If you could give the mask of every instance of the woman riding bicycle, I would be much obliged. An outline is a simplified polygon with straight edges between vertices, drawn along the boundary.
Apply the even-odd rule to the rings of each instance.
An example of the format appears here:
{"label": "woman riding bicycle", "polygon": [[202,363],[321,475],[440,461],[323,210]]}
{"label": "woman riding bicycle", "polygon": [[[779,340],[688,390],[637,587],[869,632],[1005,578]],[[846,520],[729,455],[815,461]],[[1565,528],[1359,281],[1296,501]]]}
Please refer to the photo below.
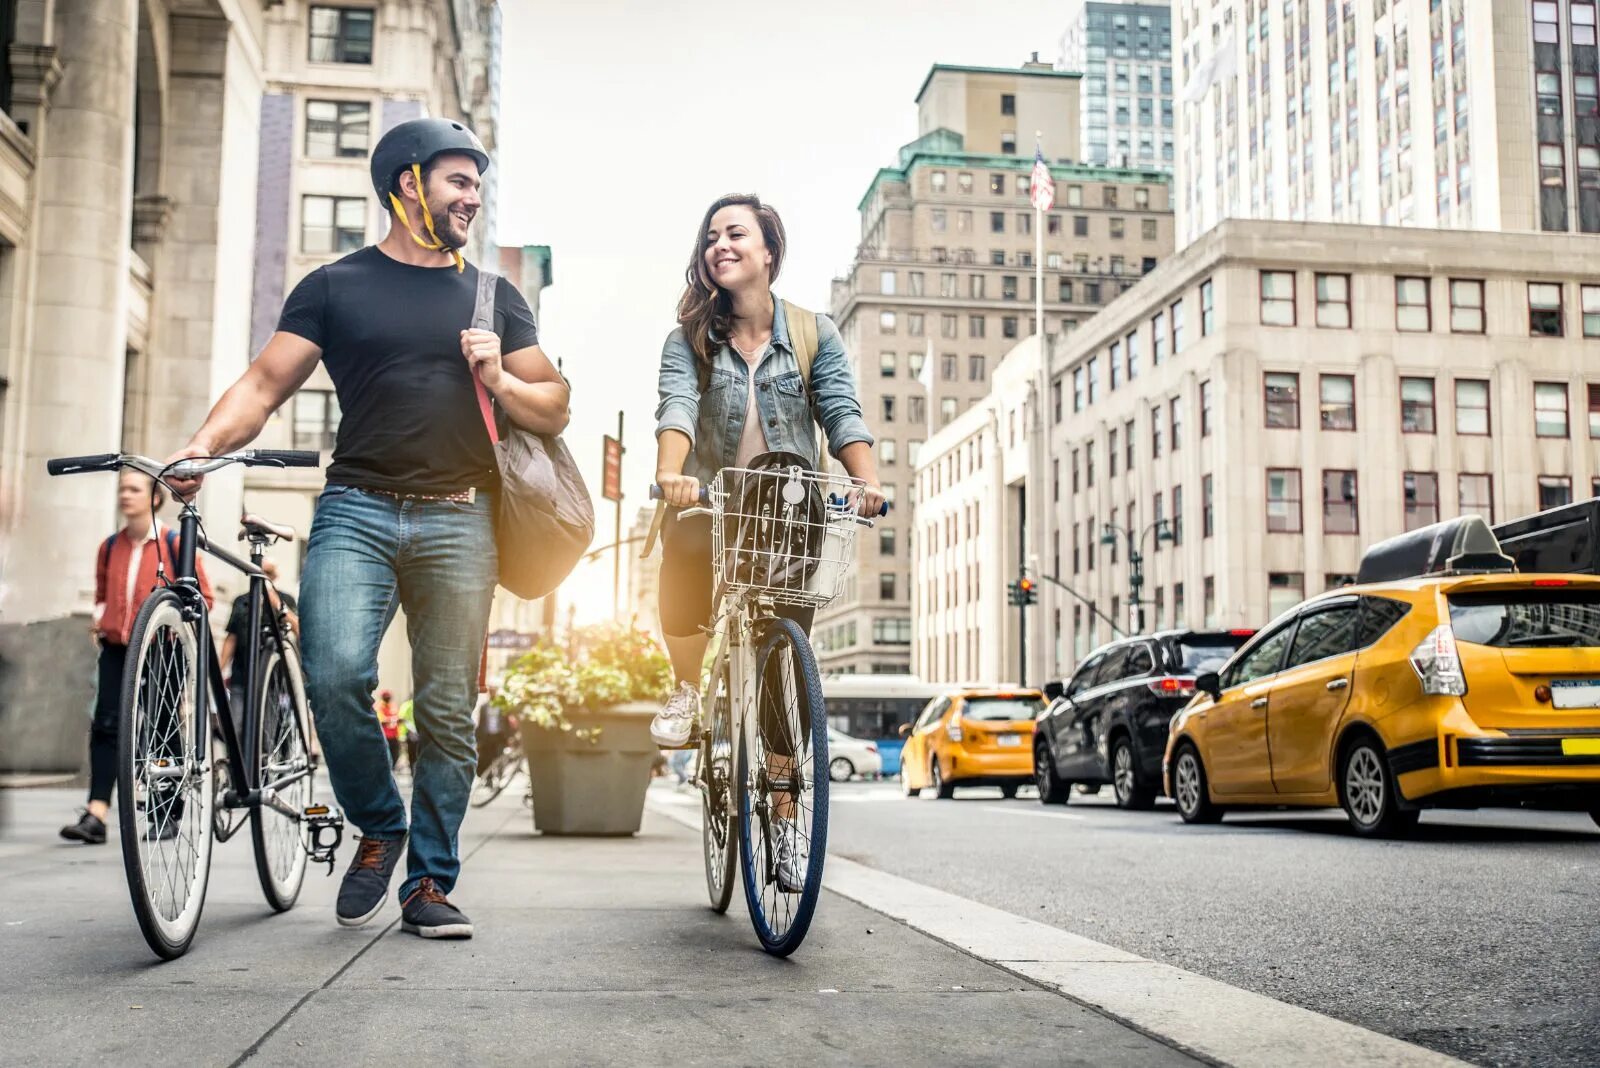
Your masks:
{"label": "woman riding bicycle", "polygon": [[[820,469],[815,424],[824,428],[830,453],[865,487],[856,503],[861,515],[877,516],[883,504],[870,434],[864,421],[849,360],[837,329],[827,317],[817,315],[816,349],[807,383],[794,349],[782,301],[772,293],[786,249],[785,231],[777,212],[754,195],[727,195],[711,204],[698,231],[678,309],[678,325],[665,340],[659,374],[657,482],[672,512],[664,530],[660,597],[662,624],[678,687],[652,722],[652,737],[663,748],[683,747],[697,731],[701,713],[699,687],[712,613],[712,532],[709,517],[678,518],[677,510],[698,505],[701,486],[725,467],[755,467],[758,456],[778,452],[796,455],[812,470]],[[778,610],[809,632],[814,612],[810,608],[784,607]]]}

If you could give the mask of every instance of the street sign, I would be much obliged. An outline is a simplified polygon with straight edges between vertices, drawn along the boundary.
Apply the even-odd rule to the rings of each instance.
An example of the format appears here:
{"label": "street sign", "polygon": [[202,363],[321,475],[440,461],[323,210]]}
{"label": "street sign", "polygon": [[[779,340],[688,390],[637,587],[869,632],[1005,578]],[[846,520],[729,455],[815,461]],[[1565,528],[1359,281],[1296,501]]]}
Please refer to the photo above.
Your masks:
{"label": "street sign", "polygon": [[614,502],[620,502],[623,497],[621,482],[622,454],[622,441],[607,434],[604,438],[603,499]]}

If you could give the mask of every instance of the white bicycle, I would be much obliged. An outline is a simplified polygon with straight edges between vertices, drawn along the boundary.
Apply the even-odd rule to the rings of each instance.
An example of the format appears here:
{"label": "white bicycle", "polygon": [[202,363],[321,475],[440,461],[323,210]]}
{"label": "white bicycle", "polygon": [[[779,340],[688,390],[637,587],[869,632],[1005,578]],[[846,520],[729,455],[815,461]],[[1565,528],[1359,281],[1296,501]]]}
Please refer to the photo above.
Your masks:
{"label": "white bicycle", "polygon": [[[725,912],[731,899],[736,859],[742,868],[746,900],[756,934],[767,953],[786,957],[798,948],[807,933],[820,893],[828,824],[829,765],[826,710],[815,655],[803,628],[777,612],[781,606],[822,607],[841,594],[848,571],[857,529],[874,525],[855,511],[864,484],[852,479],[794,467],[763,470],[724,468],[701,492],[702,507],[682,510],[679,518],[710,517],[716,590],[712,634],[713,664],[703,701],[708,713],[700,741],[695,784],[702,792],[703,844],[708,891],[713,910]],[[779,858],[791,858],[781,874]]]}

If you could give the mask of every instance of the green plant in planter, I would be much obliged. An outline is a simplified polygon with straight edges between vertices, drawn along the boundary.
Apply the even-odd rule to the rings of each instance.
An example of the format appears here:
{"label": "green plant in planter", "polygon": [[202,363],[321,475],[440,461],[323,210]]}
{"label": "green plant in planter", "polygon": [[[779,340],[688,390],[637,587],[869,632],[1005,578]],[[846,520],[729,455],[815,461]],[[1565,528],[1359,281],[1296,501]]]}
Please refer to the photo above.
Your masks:
{"label": "green plant in planter", "polygon": [[495,700],[497,706],[543,728],[575,733],[582,740],[595,741],[600,728],[578,728],[567,715],[568,708],[600,708],[635,700],[663,700],[673,680],[669,660],[649,635],[630,625],[586,628],[574,642],[576,665],[559,646],[542,643],[518,659],[505,676]]}

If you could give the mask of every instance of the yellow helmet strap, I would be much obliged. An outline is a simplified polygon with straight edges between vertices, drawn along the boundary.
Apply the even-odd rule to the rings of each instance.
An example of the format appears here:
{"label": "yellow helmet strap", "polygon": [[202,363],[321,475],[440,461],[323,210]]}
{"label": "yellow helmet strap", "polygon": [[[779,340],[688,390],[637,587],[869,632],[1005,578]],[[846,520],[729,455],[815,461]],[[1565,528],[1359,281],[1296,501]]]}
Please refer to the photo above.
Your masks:
{"label": "yellow helmet strap", "polygon": [[464,261],[458,249],[448,247],[437,235],[431,212],[426,202],[420,164],[412,163],[411,170],[416,182],[417,192],[423,220],[431,242],[418,235],[412,225],[403,203],[395,193],[390,192],[389,197],[392,207],[403,223],[408,233],[419,246],[430,251],[441,251],[448,250],[455,262],[459,272],[464,271]]}

